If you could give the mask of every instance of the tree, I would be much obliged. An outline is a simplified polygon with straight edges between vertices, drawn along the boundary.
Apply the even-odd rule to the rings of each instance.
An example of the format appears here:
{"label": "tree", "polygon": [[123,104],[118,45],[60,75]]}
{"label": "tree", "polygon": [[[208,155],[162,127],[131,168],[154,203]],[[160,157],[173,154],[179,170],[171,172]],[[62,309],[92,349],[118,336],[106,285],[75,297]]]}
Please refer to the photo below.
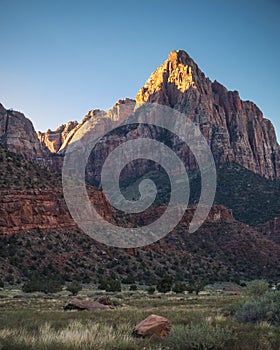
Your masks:
{"label": "tree", "polygon": [[110,278],[106,283],[105,288],[106,292],[114,292],[121,291],[121,283],[120,281],[116,279]]}
{"label": "tree", "polygon": [[171,291],[172,285],[172,278],[167,276],[168,277],[165,277],[159,282],[157,286],[157,290],[162,293],[166,293],[170,291]]}
{"label": "tree", "polygon": [[75,296],[79,293],[78,292],[82,290],[82,286],[80,282],[78,281],[72,281],[67,287],[67,291],[71,292],[73,296]]}
{"label": "tree", "polygon": [[194,283],[194,290],[197,296],[199,293],[199,292],[203,290],[206,284],[206,282],[202,280],[196,280]]}
{"label": "tree", "polygon": [[186,290],[186,286],[185,283],[178,281],[174,284],[174,285],[172,289],[172,291],[176,293],[176,294],[178,293],[182,293]]}
{"label": "tree", "polygon": [[37,291],[46,293],[46,294],[50,293],[54,293],[58,292],[62,290],[62,282],[59,276],[48,276],[44,277],[38,276],[32,276],[30,280],[25,283],[22,287],[23,292],[29,293]]}
{"label": "tree", "polygon": [[190,285],[187,285],[185,290],[189,293],[192,294],[193,293],[195,289],[193,284],[188,284]]}
{"label": "tree", "polygon": [[203,290],[206,284],[206,282],[202,280],[199,279],[188,285],[187,285],[185,290],[189,293],[191,293],[195,292],[197,296],[199,293],[199,292]]}

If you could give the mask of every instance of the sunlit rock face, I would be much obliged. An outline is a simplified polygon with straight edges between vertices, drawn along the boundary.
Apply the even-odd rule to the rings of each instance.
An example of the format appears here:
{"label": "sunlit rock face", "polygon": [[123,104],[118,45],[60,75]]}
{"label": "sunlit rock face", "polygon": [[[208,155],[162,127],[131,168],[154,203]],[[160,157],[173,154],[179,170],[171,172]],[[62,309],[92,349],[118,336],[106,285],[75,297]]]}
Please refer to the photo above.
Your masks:
{"label": "sunlit rock face", "polygon": [[143,88],[140,89],[136,97],[138,103],[148,102],[166,105],[186,114],[193,121],[199,125],[202,132],[211,147],[216,163],[223,163],[229,161],[234,161],[259,174],[268,178],[280,178],[280,150],[272,123],[263,117],[262,113],[254,103],[241,100],[237,91],[229,91],[222,85],[216,81],[212,82],[208,79],[186,52],[180,50],[171,52],[167,60],[152,73]]}
{"label": "sunlit rock face", "polygon": [[52,153],[55,153],[59,151],[62,145],[65,141],[70,132],[78,125],[78,121],[71,121],[66,124],[64,124],[60,126],[54,131],[53,131],[49,129],[45,132],[40,132],[40,130],[37,134],[41,144],[48,148]]}

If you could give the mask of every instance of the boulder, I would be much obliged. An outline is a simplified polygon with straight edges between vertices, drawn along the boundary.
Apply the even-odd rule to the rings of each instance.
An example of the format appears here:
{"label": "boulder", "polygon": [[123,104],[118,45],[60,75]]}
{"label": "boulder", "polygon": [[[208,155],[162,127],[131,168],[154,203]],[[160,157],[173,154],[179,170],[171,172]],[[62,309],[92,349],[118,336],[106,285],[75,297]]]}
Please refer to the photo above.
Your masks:
{"label": "boulder", "polygon": [[155,315],[156,314],[152,314],[138,324],[135,328],[133,332],[133,335],[137,337],[146,337],[157,336],[161,338],[163,338],[170,334],[171,330],[171,324],[169,320],[161,316]]}
{"label": "boulder", "polygon": [[64,306],[64,310],[86,310],[90,311],[97,310],[110,310],[114,308],[112,305],[105,305],[100,303],[96,301],[86,300],[82,300],[75,298],[68,300]]}

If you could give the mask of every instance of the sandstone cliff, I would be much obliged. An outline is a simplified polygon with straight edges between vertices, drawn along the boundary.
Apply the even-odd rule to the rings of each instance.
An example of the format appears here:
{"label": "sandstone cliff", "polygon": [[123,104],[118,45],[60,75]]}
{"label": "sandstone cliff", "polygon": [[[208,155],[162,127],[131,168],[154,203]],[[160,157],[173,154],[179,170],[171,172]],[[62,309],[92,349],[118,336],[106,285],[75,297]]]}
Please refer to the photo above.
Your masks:
{"label": "sandstone cliff", "polygon": [[[0,232],[7,234],[35,229],[55,229],[59,227],[69,228],[77,227],[69,212],[63,197],[62,189],[48,189],[44,190],[36,189],[21,191],[18,190],[0,191]],[[165,207],[159,207],[147,211],[146,215],[135,216],[118,212],[111,207],[104,197],[101,191],[91,188],[88,193],[91,201],[98,212],[104,219],[110,222],[118,222],[118,224],[126,226],[127,222],[136,223],[143,225],[153,221],[156,216],[160,216]],[[234,222],[232,211],[222,206],[213,206],[206,221],[211,222]],[[188,226],[193,216],[195,209],[190,207],[186,212],[180,223],[181,226]]]}
{"label": "sandstone cliff", "polygon": [[258,174],[270,178],[280,178],[280,150],[272,123],[263,117],[262,113],[254,103],[241,100],[237,91],[229,91],[219,83],[214,80],[213,84],[202,72],[186,52],[180,50],[171,52],[167,60],[155,70],[136,96],[136,102],[141,103],[146,102],[164,104],[188,115],[193,121],[199,125],[211,148],[217,163],[222,163],[230,161],[234,161]]}
{"label": "sandstone cliff", "polygon": [[[129,117],[133,112],[135,104],[134,100],[127,98],[126,99],[117,101],[117,103],[107,112],[97,109],[93,109],[88,112],[84,117],[80,123],[73,121],[63,125],[59,127],[54,131],[48,130],[45,132],[37,132],[39,140],[43,146],[47,147],[52,153],[58,153],[63,155],[69,143],[72,139],[76,132],[81,129],[82,125],[84,128],[83,130],[85,134],[87,130],[87,124],[92,126],[98,124],[102,123],[102,119],[105,119],[114,123],[119,124],[123,121],[129,118]],[[106,133],[106,125],[104,125],[104,133]],[[94,123],[91,122],[94,120]]]}
{"label": "sandstone cliff", "polygon": [[[216,81],[212,82],[208,79],[186,52],[180,50],[171,52],[167,60],[152,73],[143,88],[140,89],[136,97],[137,109],[143,102],[156,103],[168,106],[186,114],[193,122],[199,126],[211,149],[217,164],[221,164],[229,162],[235,162],[250,170],[267,178],[280,178],[280,147],[277,142],[275,133],[272,123],[263,117],[262,113],[254,103],[241,100],[237,91],[229,91],[222,85]],[[90,120],[94,119],[96,124],[88,123],[92,127],[104,127],[104,133],[112,126],[116,127],[123,121],[129,118],[135,107],[135,101],[129,99],[119,100],[113,108],[107,113],[97,110],[93,110],[88,113],[80,124],[71,129],[61,143],[61,137],[54,137],[55,132],[47,132],[45,138],[50,136],[55,138],[54,142],[40,138],[44,144],[51,150],[64,154],[66,148],[75,133]],[[117,141],[115,137],[107,137],[102,143],[103,151],[99,150],[100,160],[97,155],[90,161],[95,180],[99,177],[96,175],[108,154],[121,142],[141,136],[154,138],[165,139],[170,137],[156,127],[143,125],[135,130],[130,127],[126,127],[121,134],[121,140]],[[187,168],[193,169],[197,167],[196,161],[186,147],[182,147],[179,139],[171,139],[172,148],[184,161]],[[134,175],[142,175],[146,169],[143,163],[134,165]],[[129,176],[128,172],[124,171],[123,177]],[[104,123],[105,119],[108,124]]]}
{"label": "sandstone cliff", "polygon": [[59,151],[62,145],[65,141],[70,132],[78,125],[78,121],[72,121],[58,127],[55,131],[51,131],[49,128],[46,132],[37,132],[37,133],[39,140],[43,146],[47,147],[52,153],[55,153]]}
{"label": "sandstone cliff", "polygon": [[32,122],[28,119],[21,113],[16,111],[10,110],[6,110],[1,103],[0,106],[0,144],[5,148],[13,152],[21,155],[27,159],[32,160],[41,159],[47,156],[47,153],[39,141],[33,126]]}

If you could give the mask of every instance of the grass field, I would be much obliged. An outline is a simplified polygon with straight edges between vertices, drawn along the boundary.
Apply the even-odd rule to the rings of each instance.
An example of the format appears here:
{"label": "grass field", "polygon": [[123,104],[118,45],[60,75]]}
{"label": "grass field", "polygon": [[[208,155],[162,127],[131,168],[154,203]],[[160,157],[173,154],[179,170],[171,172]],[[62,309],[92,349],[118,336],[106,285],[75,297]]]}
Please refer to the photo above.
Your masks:
{"label": "grass field", "polygon": [[[96,349],[112,350],[155,349],[159,350],[176,349],[180,350],[197,349],[259,350],[280,349],[280,328],[267,322],[253,323],[237,323],[231,315],[225,316],[224,308],[238,301],[245,296],[235,295],[211,295],[207,296],[183,295],[149,295],[139,292],[126,292],[110,295],[111,299],[118,305],[113,311],[64,311],[63,306],[68,298],[65,294],[47,297],[38,295],[16,295],[11,292],[0,300],[0,350],[55,350],[76,349],[83,350]],[[131,334],[135,325],[151,314],[157,314],[168,318],[172,325],[172,334],[163,340],[153,338],[147,339],[134,338]],[[95,300],[97,294],[83,291],[81,297],[91,296]]]}

